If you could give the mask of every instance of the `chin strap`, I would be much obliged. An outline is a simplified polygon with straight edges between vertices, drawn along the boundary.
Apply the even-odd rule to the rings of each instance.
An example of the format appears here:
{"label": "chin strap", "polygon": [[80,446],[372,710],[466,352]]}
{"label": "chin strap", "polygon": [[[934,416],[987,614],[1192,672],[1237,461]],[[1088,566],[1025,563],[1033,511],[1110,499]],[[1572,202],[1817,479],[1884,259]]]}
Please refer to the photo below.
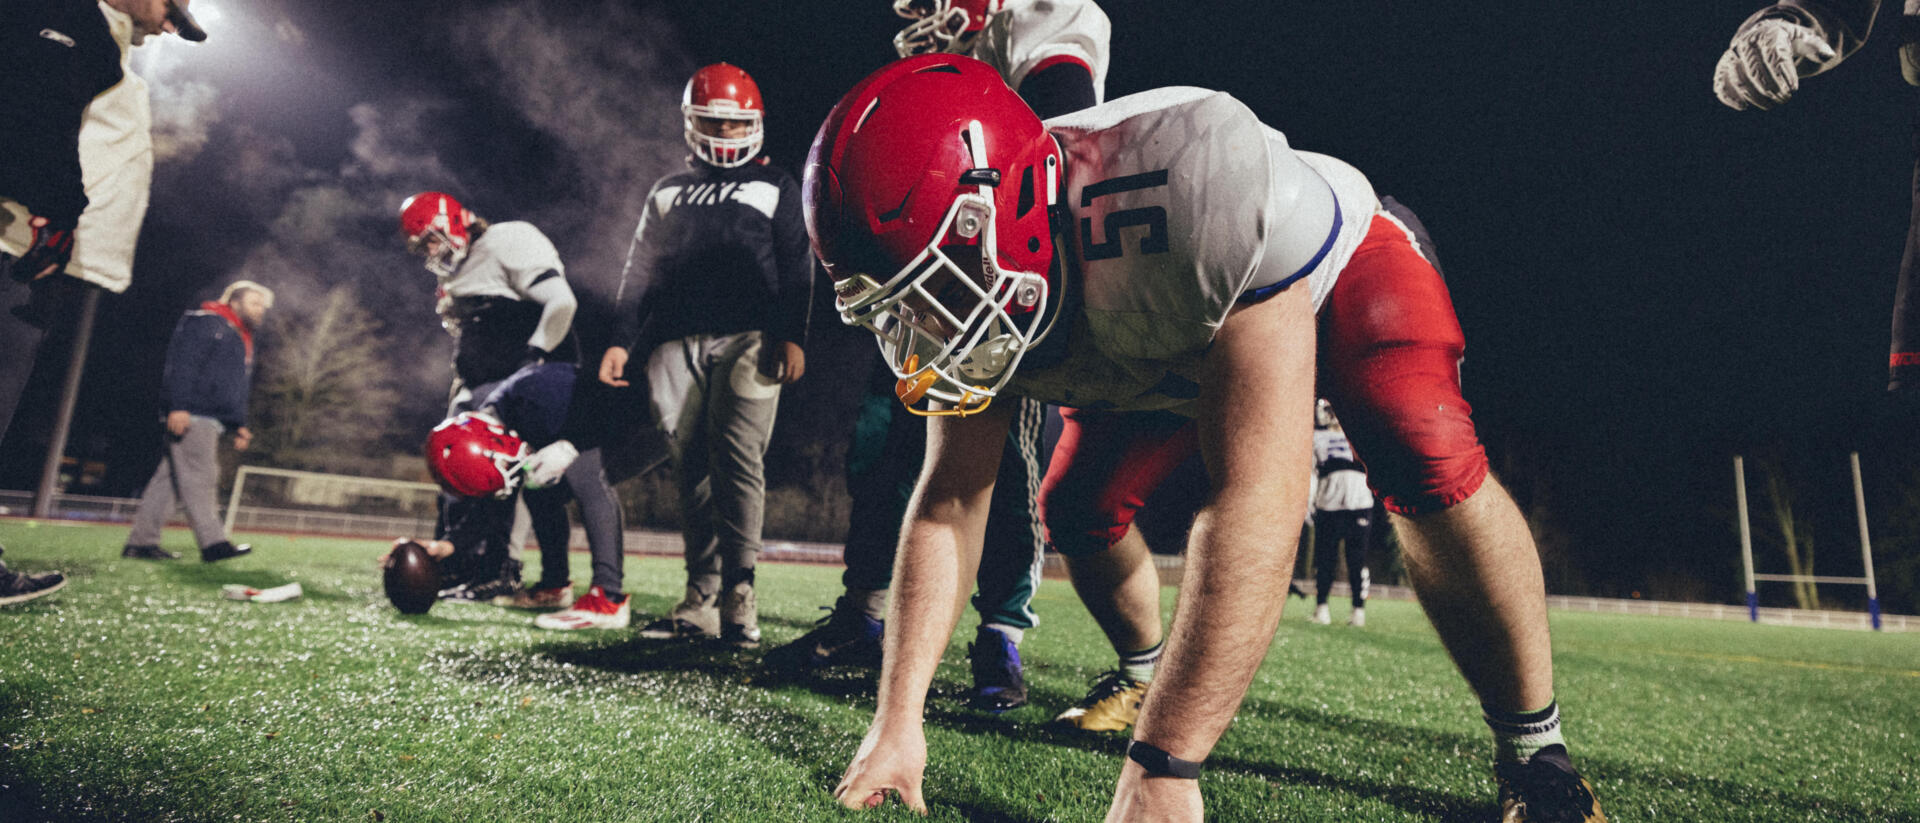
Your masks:
{"label": "chin strap", "polygon": [[1201,762],[1180,759],[1157,747],[1139,740],[1131,740],[1127,749],[1127,757],[1142,766],[1150,776],[1156,776],[1195,780],[1199,778],[1201,770]]}

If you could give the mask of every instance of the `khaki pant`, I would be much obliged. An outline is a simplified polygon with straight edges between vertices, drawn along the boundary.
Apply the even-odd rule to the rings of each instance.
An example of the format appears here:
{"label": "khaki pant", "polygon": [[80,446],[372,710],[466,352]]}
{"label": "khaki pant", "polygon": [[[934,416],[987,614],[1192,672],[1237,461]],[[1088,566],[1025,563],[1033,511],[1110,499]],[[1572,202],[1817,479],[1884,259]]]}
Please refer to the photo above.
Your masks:
{"label": "khaki pant", "polygon": [[651,352],[646,371],[654,417],[666,437],[680,501],[688,582],[707,594],[718,594],[723,576],[754,568],[762,545],[765,497],[764,459],[777,409],[780,385],[758,372],[762,333],[749,332],[720,336],[696,335],[664,343]]}
{"label": "khaki pant", "polygon": [[130,546],[156,546],[160,544],[162,529],[177,503],[184,508],[199,547],[203,549],[228,539],[217,510],[216,495],[219,470],[217,458],[219,438],[225,429],[217,420],[193,415],[187,433],[177,438],[168,433],[165,454],[141,496],[127,542]]}

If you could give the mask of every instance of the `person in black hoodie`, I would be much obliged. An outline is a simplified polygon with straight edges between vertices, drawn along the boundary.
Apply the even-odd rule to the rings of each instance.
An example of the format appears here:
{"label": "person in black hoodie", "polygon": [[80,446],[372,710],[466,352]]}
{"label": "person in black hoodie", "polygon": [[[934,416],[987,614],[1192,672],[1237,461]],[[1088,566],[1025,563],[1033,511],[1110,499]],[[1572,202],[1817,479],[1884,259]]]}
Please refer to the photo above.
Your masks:
{"label": "person in black hoodie", "polygon": [[764,137],[762,96],[750,75],[733,65],[719,63],[700,68],[688,83],[683,101],[686,139],[694,155],[688,171],[665,176],[650,189],[622,277],[616,334],[600,365],[599,380],[613,386],[627,386],[629,358],[640,351],[655,419],[666,436],[679,490],[688,577],[685,598],[665,617],[643,628],[642,636],[654,639],[722,637],[735,646],[756,647],[760,637],[753,583],[764,515],[764,460],[781,388],[804,374],[811,266],[796,182],[759,155]]}

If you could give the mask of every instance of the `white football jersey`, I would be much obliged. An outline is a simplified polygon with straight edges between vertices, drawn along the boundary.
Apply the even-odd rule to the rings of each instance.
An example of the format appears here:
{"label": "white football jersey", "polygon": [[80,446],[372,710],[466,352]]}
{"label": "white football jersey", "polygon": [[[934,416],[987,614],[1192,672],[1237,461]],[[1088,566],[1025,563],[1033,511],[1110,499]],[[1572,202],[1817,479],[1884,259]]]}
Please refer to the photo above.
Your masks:
{"label": "white football jersey", "polygon": [[1080,276],[1066,278],[1066,312],[1053,334],[1067,334],[1028,356],[1010,384],[1015,393],[1070,407],[1194,413],[1201,359],[1225,317],[1244,293],[1305,278],[1317,310],[1366,231],[1379,204],[1363,174],[1332,158],[1295,152],[1244,105],[1227,94],[1194,88],[1166,88],[1138,94],[1046,121],[1062,147],[1066,176],[1064,203],[1073,216],[1071,256]]}
{"label": "white football jersey", "polygon": [[[1374,499],[1367,485],[1365,473],[1358,469],[1342,469],[1318,472],[1312,499],[1315,511],[1364,511],[1373,508]],[[1343,431],[1336,429],[1316,429],[1313,436],[1316,467],[1324,467],[1331,462],[1351,464],[1357,460],[1350,444]]]}
{"label": "white football jersey", "polygon": [[1010,0],[1002,11],[992,17],[976,38],[970,55],[992,66],[1013,89],[1018,90],[1026,76],[1043,63],[1056,58],[1074,59],[1085,64],[1092,75],[1096,103],[1104,100],[1104,85],[1109,59],[1110,20],[1092,0]]}
{"label": "white football jersey", "polygon": [[535,279],[550,270],[565,274],[563,265],[554,245],[537,227],[523,221],[510,221],[492,225],[473,242],[454,273],[441,279],[440,286],[443,297],[454,298],[487,296],[524,300]]}

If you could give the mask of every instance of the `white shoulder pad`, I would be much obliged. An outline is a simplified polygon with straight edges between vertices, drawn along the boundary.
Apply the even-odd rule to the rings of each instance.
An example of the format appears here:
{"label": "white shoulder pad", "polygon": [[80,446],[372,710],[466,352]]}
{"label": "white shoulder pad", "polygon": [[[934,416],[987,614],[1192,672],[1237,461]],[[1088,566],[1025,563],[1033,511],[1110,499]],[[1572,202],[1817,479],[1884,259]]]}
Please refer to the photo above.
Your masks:
{"label": "white shoulder pad", "polygon": [[1055,58],[1071,59],[1085,64],[1092,75],[1096,102],[1104,100],[1104,85],[1109,62],[1110,20],[1092,0],[1010,0],[1005,10],[991,19],[975,43],[972,56],[994,67],[1011,87],[1017,90],[1026,76],[1041,64]]}
{"label": "white shoulder pad", "polygon": [[488,244],[503,276],[518,291],[523,292],[532,285],[532,279],[550,270],[564,274],[564,267],[556,249],[548,238],[532,224],[520,221],[511,221],[490,226],[483,238]]}
{"label": "white shoulder pad", "polygon": [[1271,218],[1269,193],[1273,184],[1267,130],[1247,106],[1225,93],[1177,87],[1140,93],[1047,121],[1047,127],[1060,140],[1067,168],[1066,205],[1075,218],[1075,238],[1082,263],[1084,307],[1097,325],[1101,315],[1135,326],[1104,338],[1103,346],[1119,356],[1155,359],[1204,349],[1261,261]]}

